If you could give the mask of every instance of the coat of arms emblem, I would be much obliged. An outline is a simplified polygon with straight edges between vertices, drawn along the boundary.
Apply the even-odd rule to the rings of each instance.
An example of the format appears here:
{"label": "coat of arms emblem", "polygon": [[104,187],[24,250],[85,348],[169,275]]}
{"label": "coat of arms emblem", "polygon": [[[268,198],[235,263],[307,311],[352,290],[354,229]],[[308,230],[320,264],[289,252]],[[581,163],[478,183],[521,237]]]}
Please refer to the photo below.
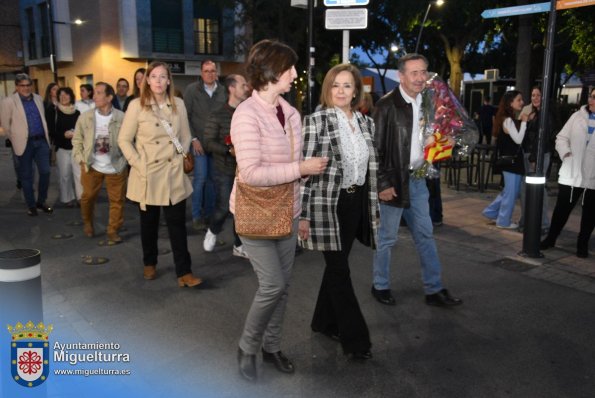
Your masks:
{"label": "coat of arms emblem", "polygon": [[53,325],[46,325],[42,322],[36,325],[31,320],[24,325],[19,322],[14,326],[8,325],[8,331],[12,334],[11,343],[11,370],[12,378],[19,384],[26,387],[36,387],[43,383],[47,378],[49,374],[49,335],[53,329]]}

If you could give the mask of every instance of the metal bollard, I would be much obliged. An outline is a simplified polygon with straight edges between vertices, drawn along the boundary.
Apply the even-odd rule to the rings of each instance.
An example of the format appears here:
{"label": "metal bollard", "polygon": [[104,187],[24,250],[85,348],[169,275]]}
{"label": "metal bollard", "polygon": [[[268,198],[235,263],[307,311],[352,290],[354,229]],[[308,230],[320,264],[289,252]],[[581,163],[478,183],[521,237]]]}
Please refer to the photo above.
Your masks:
{"label": "metal bollard", "polygon": [[6,327],[15,325],[19,322],[24,325],[31,320],[36,325],[43,321],[43,313],[41,279],[41,260],[40,251],[35,249],[17,249],[0,252],[0,366],[0,397],[46,397],[46,389],[44,384],[30,388],[20,385],[14,381],[11,370],[11,335]]}
{"label": "metal bollard", "polygon": [[533,258],[542,258],[543,256],[539,249],[541,232],[542,209],[543,203],[544,186],[546,181],[545,177],[540,177],[532,175],[526,177],[526,192],[525,215],[523,237],[523,249],[519,254],[526,257]]}

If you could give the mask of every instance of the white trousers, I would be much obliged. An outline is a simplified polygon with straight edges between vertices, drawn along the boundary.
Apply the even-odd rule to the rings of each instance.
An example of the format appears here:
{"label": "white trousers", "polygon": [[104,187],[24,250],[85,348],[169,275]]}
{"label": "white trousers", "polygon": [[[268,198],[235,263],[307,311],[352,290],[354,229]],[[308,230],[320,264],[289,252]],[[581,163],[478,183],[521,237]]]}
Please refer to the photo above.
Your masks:
{"label": "white trousers", "polygon": [[64,203],[68,203],[75,199],[80,199],[80,195],[82,194],[82,187],[80,183],[80,166],[74,163],[71,154],[72,150],[68,150],[60,148],[56,151],[56,162],[59,173],[59,180],[60,202]]}

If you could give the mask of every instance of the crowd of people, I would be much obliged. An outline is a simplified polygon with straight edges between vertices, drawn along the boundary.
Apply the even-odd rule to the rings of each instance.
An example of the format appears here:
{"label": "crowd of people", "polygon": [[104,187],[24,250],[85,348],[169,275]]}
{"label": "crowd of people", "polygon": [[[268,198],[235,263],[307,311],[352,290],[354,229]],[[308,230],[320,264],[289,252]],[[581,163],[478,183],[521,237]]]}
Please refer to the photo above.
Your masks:
{"label": "crowd of people", "polygon": [[[119,244],[126,197],[137,206],[140,217],[143,275],[147,281],[157,279],[157,243],[161,212],[165,216],[179,287],[197,287],[204,281],[193,274],[186,227],[186,199],[191,201],[192,228],[204,233],[203,246],[206,253],[213,251],[230,213],[234,239],[233,254],[249,260],[258,278],[258,288],[248,312],[238,346],[238,364],[241,375],[248,380],[257,379],[256,356],[260,350],[264,361],[284,373],[294,373],[294,364],[281,350],[282,329],[296,247],[321,251],[325,265],[310,329],[340,343],[344,353],[354,360],[364,361],[372,357],[370,333],[353,288],[349,267],[349,254],[356,239],[371,249],[371,295],[381,304],[396,305],[390,288],[392,257],[402,219],[406,222],[419,257],[426,305],[455,308],[463,303],[443,286],[440,260],[432,229],[442,221],[432,217],[427,181],[411,172],[411,166],[423,158],[423,143],[419,141],[422,95],[428,79],[428,60],[421,54],[407,54],[398,60],[399,85],[373,105],[364,90],[360,71],[351,64],[339,64],[330,69],[323,80],[319,108],[303,119],[298,110],[284,99],[296,78],[297,55],[291,47],[277,41],[264,40],[251,47],[244,75],[230,74],[220,83],[216,63],[209,60],[202,62],[200,79],[186,88],[182,99],[177,97],[172,74],[166,63],[156,61],[133,74],[133,94],[128,97],[129,81],[120,77],[115,88],[107,82],[80,85],[78,101],[72,88],[49,84],[43,99],[33,92],[32,79],[24,73],[16,74],[16,92],[2,101],[0,123],[11,142],[18,187],[22,189],[28,216],[54,212],[47,202],[53,153],[59,176],[59,201],[66,207],[80,207],[84,236],[95,237],[95,204],[104,182],[109,202],[109,217],[106,233],[108,245]],[[595,225],[595,89],[590,92],[589,103],[572,115],[555,140],[555,149],[562,160],[557,203],[550,223],[544,210],[542,228],[547,235],[540,249],[553,247],[574,206],[580,201],[583,209],[576,250],[579,257],[587,257],[589,240]],[[535,169],[541,92],[537,86],[532,92],[532,104],[524,108],[522,93],[512,90],[504,94],[496,111],[486,100],[482,125],[490,126],[490,134],[484,134],[489,145],[494,138],[505,188],[482,213],[500,228],[519,228],[512,220],[513,208],[523,189],[523,176]],[[252,220],[242,219],[237,203],[247,184],[267,203],[287,201],[289,232],[281,235],[239,233],[235,226]],[[544,152],[548,164],[552,148],[546,145]],[[33,185],[36,166],[38,186]],[[289,192],[284,197],[274,192]]]}
{"label": "crowd of people", "polygon": [[[551,112],[545,116],[544,137],[542,141],[543,165],[542,170],[547,171],[551,163],[554,148],[561,162],[558,174],[558,194],[551,221],[548,216],[548,196],[544,185],[541,225],[541,235],[547,236],[540,242],[540,249],[545,250],[555,246],[556,241],[576,204],[580,202],[582,206],[580,229],[577,239],[576,250],[577,258],[588,258],[588,246],[595,224],[594,206],[595,186],[595,145],[592,139],[595,128],[595,89],[591,88],[588,97],[588,103],[572,114],[559,132],[554,131],[555,124]],[[487,218],[494,221],[497,228],[523,231],[526,208],[525,197],[525,178],[535,174],[539,144],[540,114],[542,103],[542,93],[539,85],[531,89],[531,103],[524,107],[522,92],[515,90],[507,91],[502,97],[492,119],[492,135],[496,140],[496,155],[494,159],[494,168],[503,175],[503,189],[493,202],[485,208],[482,214]],[[512,221],[513,211],[518,199],[520,199],[521,215],[518,223]]]}

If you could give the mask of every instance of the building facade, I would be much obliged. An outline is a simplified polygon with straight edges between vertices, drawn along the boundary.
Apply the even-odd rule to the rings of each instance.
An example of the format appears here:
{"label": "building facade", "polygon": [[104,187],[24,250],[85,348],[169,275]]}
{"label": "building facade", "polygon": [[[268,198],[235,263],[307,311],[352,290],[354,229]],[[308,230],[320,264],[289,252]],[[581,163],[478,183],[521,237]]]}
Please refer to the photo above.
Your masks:
{"label": "building facade", "polygon": [[[121,76],[129,80],[132,89],[134,70],[145,67],[153,60],[167,61],[173,70],[175,86],[183,91],[184,87],[198,78],[202,60],[211,59],[218,63],[221,76],[239,71],[244,58],[245,30],[237,20],[238,10],[225,8],[210,0],[20,0],[19,6],[24,58],[24,63],[36,85],[38,92],[43,93],[47,84],[55,80],[50,65],[50,54],[56,53],[58,82],[62,86],[68,86],[76,90],[80,84],[104,81],[114,85]],[[76,24],[77,19],[83,23]]]}
{"label": "building facade", "polygon": [[17,2],[9,1],[0,1],[0,37],[2,41],[0,48],[0,98],[4,97],[13,93],[15,88],[14,83],[15,72],[22,71],[24,67],[24,62],[21,35],[21,27],[19,23],[19,8]]}

